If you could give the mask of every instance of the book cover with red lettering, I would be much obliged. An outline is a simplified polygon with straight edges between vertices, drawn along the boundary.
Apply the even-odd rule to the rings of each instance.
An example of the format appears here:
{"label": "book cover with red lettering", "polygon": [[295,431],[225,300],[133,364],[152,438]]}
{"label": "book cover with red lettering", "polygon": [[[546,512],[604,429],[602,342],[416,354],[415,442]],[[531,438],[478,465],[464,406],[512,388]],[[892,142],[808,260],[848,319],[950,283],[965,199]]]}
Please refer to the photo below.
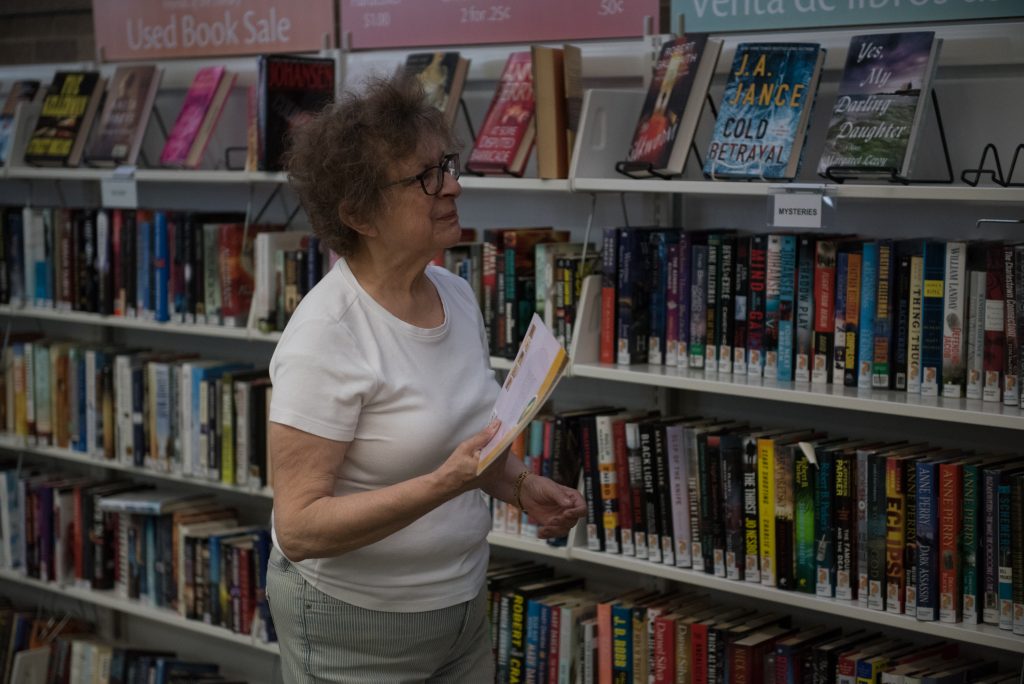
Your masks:
{"label": "book cover with red lettering", "polygon": [[512,52],[505,65],[493,98],[466,165],[467,170],[473,173],[488,175],[508,174],[522,177],[535,137],[534,103],[531,56],[530,51]]}
{"label": "book cover with red lettering", "polygon": [[328,58],[301,57],[290,55],[265,55],[260,57],[257,102],[259,161],[259,169],[265,171],[283,170],[282,157],[285,151],[290,133],[295,127],[300,126],[333,100],[335,92],[335,60]]}
{"label": "book cover with red lettering", "polygon": [[731,178],[793,179],[798,173],[811,112],[826,52],[816,43],[745,43],[738,46],[719,109],[714,132],[705,161],[704,175],[714,178]]}
{"label": "book cover with red lettering", "polygon": [[235,75],[230,73],[222,66],[209,66],[201,69],[197,72],[186,94],[184,102],[164,145],[160,158],[161,165],[175,167],[198,168],[210,137],[235,79]]}

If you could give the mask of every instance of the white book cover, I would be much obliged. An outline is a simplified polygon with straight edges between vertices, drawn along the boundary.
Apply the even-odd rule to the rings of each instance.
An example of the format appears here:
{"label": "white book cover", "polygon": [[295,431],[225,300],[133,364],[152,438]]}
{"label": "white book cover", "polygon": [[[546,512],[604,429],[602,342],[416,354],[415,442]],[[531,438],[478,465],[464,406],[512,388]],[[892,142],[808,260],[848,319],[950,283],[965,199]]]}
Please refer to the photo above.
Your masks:
{"label": "white book cover", "polygon": [[965,316],[965,301],[967,296],[966,271],[967,245],[963,242],[949,241],[946,247],[946,260],[943,326],[943,342],[942,397],[958,398],[963,396],[966,379],[965,351],[966,331],[964,326]]}

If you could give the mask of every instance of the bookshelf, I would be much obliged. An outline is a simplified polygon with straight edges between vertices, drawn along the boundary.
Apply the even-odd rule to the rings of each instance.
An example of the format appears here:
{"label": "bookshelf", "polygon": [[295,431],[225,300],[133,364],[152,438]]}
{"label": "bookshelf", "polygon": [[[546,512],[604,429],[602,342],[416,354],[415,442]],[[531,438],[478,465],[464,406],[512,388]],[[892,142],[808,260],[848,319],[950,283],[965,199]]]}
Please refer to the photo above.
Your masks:
{"label": "bookshelf", "polygon": [[[639,41],[612,41],[583,45],[586,86],[582,124],[568,180],[548,180],[524,178],[462,176],[460,206],[465,226],[550,224],[572,229],[573,239],[598,238],[600,228],[623,223],[622,206],[627,206],[629,224],[733,226],[752,232],[771,232],[765,225],[765,201],[779,185],[754,182],[714,182],[699,177],[692,158],[682,179],[666,181],[628,179],[613,172],[614,162],[624,155],[642,100],[652,52],[659,36]],[[618,402],[641,391],[666,407],[678,404],[724,417],[762,419],[760,414],[791,413],[791,419],[813,424],[823,408],[821,427],[841,433],[847,424],[869,423],[880,416],[901,420],[901,437],[926,440],[934,423],[949,424],[967,439],[995,434],[1003,450],[1019,452],[1022,409],[972,400],[929,399],[898,392],[804,385],[645,365],[602,365],[585,343],[576,347],[566,388],[559,388],[556,403],[577,383],[586,382],[589,403]],[[825,195],[841,202],[831,232],[860,232],[867,235],[1018,238],[1011,228],[978,234],[975,219],[1020,217],[1024,188],[970,187],[961,184],[904,186],[880,183],[826,183],[812,174],[849,36],[866,30],[752,34],[728,37],[711,95],[717,99],[736,43],[743,41],[817,40],[830,50],[800,182],[818,186]],[[935,25],[945,39],[938,79],[956,171],[976,163],[986,136],[998,137],[1004,165],[1012,148],[1007,141],[1020,137],[1020,122],[1011,118],[1024,104],[1020,91],[1004,88],[1024,78],[1024,52],[1020,44],[1021,22]],[[492,533],[488,539],[495,549],[563,563],[583,575],[596,568],[614,571],[625,583],[654,578],[743,597],[754,603],[797,607],[827,619],[831,615],[921,636],[998,649],[1015,657],[1024,654],[1024,638],[988,625],[943,624],[870,610],[854,603],[814,597],[585,549],[583,534],[574,534],[567,548],[505,534]],[[133,177],[160,206],[191,209],[243,208],[247,191],[272,192],[288,183],[285,174],[208,169],[192,171],[138,168]],[[176,324],[31,308],[0,307],[0,317],[50,326],[73,323],[124,333],[171,333],[180,347],[204,351],[204,337],[231,343],[254,342],[246,351],[267,362],[280,333],[263,334],[251,329]],[[73,598],[121,613],[250,646],[247,639],[107,594],[46,584],[1,570],[0,578]],[[29,187],[40,194],[52,182],[93,185],[113,175],[108,169],[39,169],[12,164],[0,175],[0,199],[11,203]],[[61,449],[26,447],[4,439],[0,448],[167,480],[168,484],[212,488],[250,497],[266,511],[270,494],[102,462]],[[465,97],[474,122],[480,121],[507,53],[523,45],[464,49],[473,60]],[[349,81],[400,62],[408,51],[373,51],[341,54]],[[169,66],[164,81],[181,90],[194,61]],[[492,369],[509,370],[512,361],[492,356]],[[994,111],[995,93],[1003,91],[1009,100]],[[709,125],[704,119],[696,139],[706,142]],[[258,649],[276,654],[276,646],[258,645]],[[729,408],[733,399],[743,399],[742,408]],[[174,109],[174,95],[162,106]]]}

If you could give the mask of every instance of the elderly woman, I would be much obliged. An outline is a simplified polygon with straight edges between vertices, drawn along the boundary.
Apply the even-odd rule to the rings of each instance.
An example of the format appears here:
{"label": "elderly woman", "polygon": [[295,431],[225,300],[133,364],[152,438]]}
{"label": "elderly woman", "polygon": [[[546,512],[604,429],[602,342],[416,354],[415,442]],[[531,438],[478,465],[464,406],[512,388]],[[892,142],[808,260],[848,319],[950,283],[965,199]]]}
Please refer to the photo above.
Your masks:
{"label": "elderly woman", "polygon": [[471,288],[462,279],[429,264],[434,254],[460,240],[458,164],[454,141],[439,112],[428,105],[414,80],[371,81],[361,94],[348,94],[299,130],[291,152],[289,170],[317,236],[343,258],[302,301],[283,334],[270,365],[274,387],[268,436],[274,473],[273,551],[268,572],[268,595],[281,646],[282,664],[286,682],[490,682],[493,672],[484,587],[490,517],[479,490],[522,507],[538,520],[542,537],[563,536],[586,510],[579,492],[526,472],[518,460],[502,458],[477,477],[477,453],[498,428],[486,423],[499,387],[490,368],[482,318]]}

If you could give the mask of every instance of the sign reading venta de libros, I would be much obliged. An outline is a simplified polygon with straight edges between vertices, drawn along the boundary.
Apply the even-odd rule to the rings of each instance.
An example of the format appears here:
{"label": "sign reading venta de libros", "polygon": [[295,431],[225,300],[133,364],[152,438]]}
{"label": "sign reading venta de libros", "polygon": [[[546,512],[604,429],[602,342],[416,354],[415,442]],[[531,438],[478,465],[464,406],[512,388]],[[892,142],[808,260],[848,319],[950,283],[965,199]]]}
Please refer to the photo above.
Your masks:
{"label": "sign reading venta de libros", "polygon": [[928,22],[1002,18],[1024,16],[1024,3],[1019,0],[671,0],[672,16],[685,15],[687,31],[726,32],[748,30],[764,30]]}
{"label": "sign reading venta de libros", "polygon": [[329,47],[334,45],[334,9],[332,0],[180,0],[92,0],[96,43],[106,61],[115,61],[175,57],[198,57],[280,52],[306,52],[324,48],[325,35],[329,36]]}

